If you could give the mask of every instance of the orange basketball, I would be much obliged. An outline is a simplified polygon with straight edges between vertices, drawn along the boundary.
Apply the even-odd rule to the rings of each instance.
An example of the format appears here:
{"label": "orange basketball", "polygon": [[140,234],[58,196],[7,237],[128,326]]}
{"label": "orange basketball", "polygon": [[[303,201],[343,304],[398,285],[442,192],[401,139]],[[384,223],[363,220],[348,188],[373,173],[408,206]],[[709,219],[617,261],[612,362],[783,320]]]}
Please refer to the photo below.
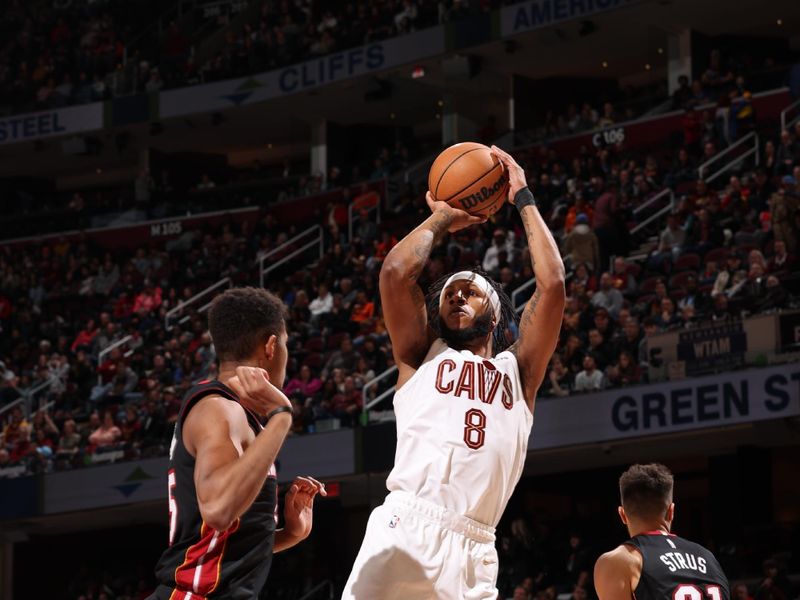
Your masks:
{"label": "orange basketball", "polygon": [[466,142],[453,145],[442,152],[435,160],[429,172],[428,186],[435,200],[446,202],[452,206],[466,211],[474,215],[491,215],[497,211],[507,199],[508,191],[508,177],[504,167],[485,145],[472,142]]}

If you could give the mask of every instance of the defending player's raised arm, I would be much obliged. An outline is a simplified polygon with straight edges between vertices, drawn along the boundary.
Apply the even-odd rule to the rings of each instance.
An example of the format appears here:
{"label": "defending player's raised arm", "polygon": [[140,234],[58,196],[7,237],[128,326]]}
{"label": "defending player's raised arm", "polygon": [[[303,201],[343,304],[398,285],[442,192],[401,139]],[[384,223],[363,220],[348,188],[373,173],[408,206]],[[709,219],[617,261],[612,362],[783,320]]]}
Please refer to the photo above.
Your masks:
{"label": "defending player's raised arm", "polygon": [[[195,456],[194,479],[199,509],[205,523],[215,530],[224,531],[251,506],[260,491],[281,448],[292,422],[291,411],[280,412],[271,417],[264,428],[247,448],[242,448],[242,440],[246,439],[249,426],[243,408],[234,402],[212,395],[200,400],[188,414],[183,426],[183,440],[187,450]],[[292,407],[282,392],[269,383],[261,369],[240,367],[235,378],[228,382],[241,397],[246,395],[253,400],[257,394],[268,398],[267,405],[271,407],[279,406],[285,398],[285,406]],[[263,410],[262,414],[269,414],[270,410]]]}
{"label": "defending player's raised arm", "polygon": [[380,273],[379,284],[384,317],[392,343],[394,358],[399,370],[398,389],[414,372],[422,362],[431,342],[424,294],[418,282],[434,245],[449,231],[453,232],[473,224],[482,223],[485,219],[451,207],[443,202],[435,202],[428,191],[427,201],[432,213],[426,220],[394,246],[384,261]]}
{"label": "defending player's raised arm", "polygon": [[[528,404],[532,411],[536,394],[545,374],[550,359],[556,347],[562,322],[565,302],[565,274],[563,262],[557,245],[536,206],[531,202],[520,210],[531,256],[536,284],[535,292],[525,307],[520,321],[519,338],[511,348],[517,359]],[[492,150],[504,164],[509,174],[509,201],[514,203],[517,193],[527,188],[524,171],[509,154],[493,145]]]}
{"label": "defending player's raised arm", "polygon": [[630,600],[633,596],[633,591],[636,587],[641,572],[642,564],[641,555],[631,547],[623,545],[600,556],[597,561],[594,568],[594,584],[599,600]]}

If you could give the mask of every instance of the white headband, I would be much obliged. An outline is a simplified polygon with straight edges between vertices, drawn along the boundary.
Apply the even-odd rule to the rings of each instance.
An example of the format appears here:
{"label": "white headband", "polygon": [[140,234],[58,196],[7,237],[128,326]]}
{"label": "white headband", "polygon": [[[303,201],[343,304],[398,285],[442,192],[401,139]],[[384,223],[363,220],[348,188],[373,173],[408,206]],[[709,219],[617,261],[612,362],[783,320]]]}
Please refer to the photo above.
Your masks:
{"label": "white headband", "polygon": [[499,297],[496,291],[486,279],[478,273],[470,271],[463,271],[452,274],[447,280],[441,290],[439,303],[441,304],[444,299],[445,291],[454,281],[467,280],[481,288],[484,293],[487,297],[492,305],[497,323],[501,321],[501,305]]}

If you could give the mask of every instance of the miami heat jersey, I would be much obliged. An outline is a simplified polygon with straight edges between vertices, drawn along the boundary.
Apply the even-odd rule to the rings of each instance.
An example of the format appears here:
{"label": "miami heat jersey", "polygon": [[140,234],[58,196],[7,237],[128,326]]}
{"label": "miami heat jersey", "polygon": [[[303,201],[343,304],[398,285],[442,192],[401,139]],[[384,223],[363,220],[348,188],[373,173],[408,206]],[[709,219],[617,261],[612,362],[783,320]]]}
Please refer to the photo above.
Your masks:
{"label": "miami heat jersey", "polygon": [[658,532],[650,532],[635,536],[624,543],[638,549],[643,559],[641,576],[634,592],[634,600],[729,600],[730,596],[728,580],[718,562],[712,553],[700,545],[675,535]]}
{"label": "miami heat jersey", "polygon": [[[170,528],[169,544],[155,569],[159,585],[151,599],[160,600],[204,600],[208,598],[223,598],[237,600],[255,600],[265,584],[271,563],[276,524],[277,482],[274,466],[252,506],[226,531],[213,530],[205,524],[200,513],[194,481],[195,458],[187,451],[182,438],[182,426],[190,410],[201,398],[214,394],[236,403],[240,401],[234,391],[218,381],[204,381],[190,389],[184,398],[171,445],[168,478]],[[256,415],[244,408],[250,427],[257,436],[262,427]]]}
{"label": "miami heat jersey", "polygon": [[466,350],[456,351],[439,338],[432,345],[422,365],[394,396],[397,432],[395,465],[387,480],[388,490],[406,492],[487,525],[496,526],[522,473],[533,417],[525,401],[516,358],[508,350],[491,359],[485,359]]}

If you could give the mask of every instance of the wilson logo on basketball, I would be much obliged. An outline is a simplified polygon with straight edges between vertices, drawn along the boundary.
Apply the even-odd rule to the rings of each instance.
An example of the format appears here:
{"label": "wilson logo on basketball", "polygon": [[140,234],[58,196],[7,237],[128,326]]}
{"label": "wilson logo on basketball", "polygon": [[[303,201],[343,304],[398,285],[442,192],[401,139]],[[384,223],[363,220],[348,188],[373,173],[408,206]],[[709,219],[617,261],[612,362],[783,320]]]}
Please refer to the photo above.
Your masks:
{"label": "wilson logo on basketball", "polygon": [[484,202],[493,197],[504,187],[507,182],[507,176],[505,172],[503,172],[493,185],[483,187],[476,193],[471,194],[460,199],[458,201],[467,212],[479,204]]}

